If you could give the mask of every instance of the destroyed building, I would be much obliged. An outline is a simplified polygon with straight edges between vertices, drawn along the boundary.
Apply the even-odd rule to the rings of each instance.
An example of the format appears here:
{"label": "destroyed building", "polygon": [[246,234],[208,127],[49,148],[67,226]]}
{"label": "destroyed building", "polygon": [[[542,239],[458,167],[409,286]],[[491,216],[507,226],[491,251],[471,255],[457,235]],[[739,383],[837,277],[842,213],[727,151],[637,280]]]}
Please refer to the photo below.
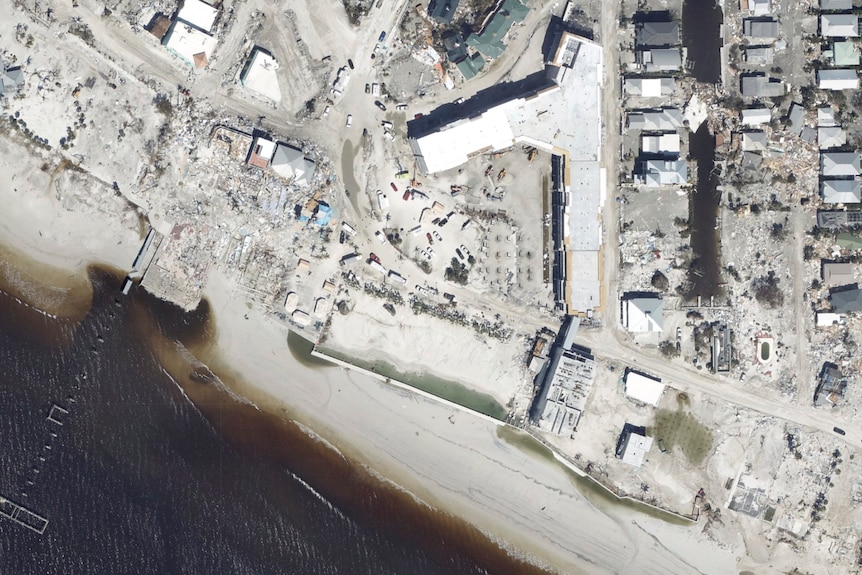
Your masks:
{"label": "destroyed building", "polygon": [[823,366],[818,379],[818,384],[815,391],[814,398],[814,405],[820,407],[836,407],[844,397],[848,383],[847,377],[842,374],[837,365],[827,362]]}

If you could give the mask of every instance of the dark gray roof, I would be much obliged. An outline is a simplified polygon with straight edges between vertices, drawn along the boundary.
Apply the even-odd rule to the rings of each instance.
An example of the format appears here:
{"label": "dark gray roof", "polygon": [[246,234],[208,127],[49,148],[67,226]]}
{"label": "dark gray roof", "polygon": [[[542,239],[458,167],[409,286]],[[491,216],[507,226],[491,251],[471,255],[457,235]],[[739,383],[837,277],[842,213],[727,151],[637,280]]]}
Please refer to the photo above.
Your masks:
{"label": "dark gray roof", "polygon": [[838,291],[831,293],[830,298],[834,313],[845,313],[858,311],[862,310],[862,291],[857,287],[852,289],[842,291]]}
{"label": "dark gray roof", "polygon": [[741,91],[744,96],[757,98],[762,97],[775,97],[784,95],[786,91],[785,84],[781,81],[761,75],[748,75],[741,77]]}
{"label": "dark gray roof", "polygon": [[638,26],[636,34],[636,42],[639,47],[651,47],[674,46],[679,44],[679,26],[677,22],[644,22]]}
{"label": "dark gray roof", "polygon": [[459,4],[460,0],[431,0],[429,4],[428,11],[430,17],[442,23],[450,23]]}

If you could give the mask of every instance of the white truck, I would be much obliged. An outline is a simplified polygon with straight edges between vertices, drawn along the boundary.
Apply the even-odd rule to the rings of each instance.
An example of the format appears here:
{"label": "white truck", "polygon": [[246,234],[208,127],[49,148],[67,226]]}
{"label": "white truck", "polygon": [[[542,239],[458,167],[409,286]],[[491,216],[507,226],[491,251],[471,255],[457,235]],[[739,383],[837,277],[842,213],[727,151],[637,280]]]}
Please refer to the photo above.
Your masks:
{"label": "white truck", "polygon": [[379,209],[383,212],[387,212],[389,209],[389,203],[387,195],[380,190],[377,191],[377,196]]}
{"label": "white truck", "polygon": [[387,279],[402,284],[406,284],[406,279],[397,272],[391,269],[388,273]]}

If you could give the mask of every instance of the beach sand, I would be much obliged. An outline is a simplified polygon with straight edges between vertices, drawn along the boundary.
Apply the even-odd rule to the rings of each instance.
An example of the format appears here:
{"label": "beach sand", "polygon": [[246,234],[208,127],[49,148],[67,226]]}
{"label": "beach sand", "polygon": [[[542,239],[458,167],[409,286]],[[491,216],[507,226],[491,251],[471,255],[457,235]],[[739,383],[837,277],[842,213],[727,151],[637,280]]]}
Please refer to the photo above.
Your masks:
{"label": "beach sand", "polygon": [[[310,367],[295,359],[288,348],[286,328],[237,299],[231,299],[232,285],[214,270],[204,291],[212,306],[218,337],[214,369],[239,374],[237,392],[264,409],[295,419],[347,455],[434,507],[466,519],[515,553],[530,555],[564,573],[736,573],[734,555],[707,540],[700,525],[685,527],[672,525],[612,502],[588,489],[582,495],[574,474],[509,428],[340,367]],[[31,174],[41,187],[31,185],[23,192],[25,182],[0,179],[0,202],[9,207],[0,220],[0,241],[27,257],[10,256],[4,269],[27,270],[15,277],[28,279],[19,286],[34,305],[62,309],[63,293],[86,298],[86,264],[92,261],[127,270],[140,244],[140,232],[133,208],[106,217],[95,212],[69,212],[51,193],[47,175]],[[40,293],[29,288],[39,282],[60,287]]]}

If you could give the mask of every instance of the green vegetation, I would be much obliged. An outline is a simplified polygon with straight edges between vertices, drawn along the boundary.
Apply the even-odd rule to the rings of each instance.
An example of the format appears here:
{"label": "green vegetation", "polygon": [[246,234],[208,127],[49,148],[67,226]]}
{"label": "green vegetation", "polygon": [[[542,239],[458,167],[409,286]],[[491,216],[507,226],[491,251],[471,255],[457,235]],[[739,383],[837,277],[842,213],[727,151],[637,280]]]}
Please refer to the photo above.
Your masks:
{"label": "green vegetation", "polygon": [[69,28],[69,33],[77,36],[88,45],[92,47],[95,45],[94,38],[92,31],[87,24],[79,21],[80,22],[73,22]]}
{"label": "green vegetation", "polygon": [[449,268],[448,266],[445,271],[445,279],[461,285],[466,285],[469,277],[469,269],[455,257],[452,257]]}
{"label": "green vegetation", "polygon": [[682,400],[679,410],[675,411],[667,409],[661,409],[656,412],[653,434],[657,441],[661,441],[670,451],[675,444],[679,446],[690,463],[694,465],[700,465],[705,459],[712,447],[713,441],[713,434],[708,428],[697,420],[692,414],[682,411]]}

